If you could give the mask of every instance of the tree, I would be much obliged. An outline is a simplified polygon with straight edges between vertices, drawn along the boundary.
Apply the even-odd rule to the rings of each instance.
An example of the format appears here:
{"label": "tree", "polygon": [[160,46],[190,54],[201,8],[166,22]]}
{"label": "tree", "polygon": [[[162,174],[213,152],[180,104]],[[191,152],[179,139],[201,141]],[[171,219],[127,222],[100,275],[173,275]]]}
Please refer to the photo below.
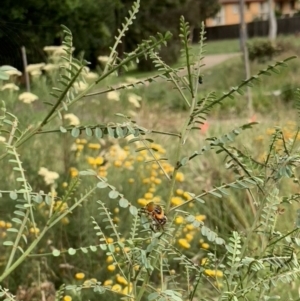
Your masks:
{"label": "tree", "polygon": [[[2,0],[0,14],[0,43],[7,47],[1,47],[0,54],[0,65],[11,63],[6,61],[8,57],[18,57],[22,44],[26,47],[30,63],[38,62],[45,58],[42,49],[46,45],[61,44],[61,29],[60,24],[64,24],[74,32],[74,41],[77,53],[84,51],[86,59],[95,62],[97,57],[101,51],[106,51],[111,44],[116,30],[115,9],[119,3],[118,0],[101,0],[97,1],[91,0],[80,1],[68,0],[52,0],[44,1],[36,0],[18,1]],[[18,68],[21,62],[13,62],[12,65]],[[16,52],[16,56],[11,54]]]}
{"label": "tree", "polygon": [[274,0],[268,0],[269,18],[269,39],[273,42],[275,41],[277,34],[277,22],[275,12],[275,5]]}
{"label": "tree", "polygon": [[[162,48],[160,54],[164,61],[169,64],[176,62],[180,54],[180,42],[178,38],[179,30],[179,19],[181,15],[185,16],[186,20],[190,23],[191,27],[200,25],[205,19],[214,15],[218,12],[219,7],[218,0],[152,0],[143,2],[140,11],[134,24],[130,29],[124,41],[124,51],[129,52],[133,49],[134,46],[151,35],[169,30],[173,33],[173,37],[172,41],[168,43],[168,47]],[[139,70],[150,70],[154,68],[151,62],[147,60],[141,60],[139,64]],[[123,7],[121,8],[123,16],[124,16],[132,2],[128,0],[121,0]]]}

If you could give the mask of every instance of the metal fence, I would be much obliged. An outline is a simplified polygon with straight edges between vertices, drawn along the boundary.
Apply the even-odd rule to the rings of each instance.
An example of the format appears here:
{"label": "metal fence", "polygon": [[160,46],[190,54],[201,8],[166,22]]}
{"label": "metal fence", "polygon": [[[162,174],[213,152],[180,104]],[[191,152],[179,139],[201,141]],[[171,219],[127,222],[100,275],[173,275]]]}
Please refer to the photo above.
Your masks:
{"label": "metal fence", "polygon": [[[240,27],[239,23],[234,25],[230,25],[210,27],[206,27],[206,36],[208,40],[212,40],[231,39],[239,38],[240,31]],[[277,30],[277,34],[300,34],[300,16],[295,17],[277,19],[277,24],[278,28]],[[247,30],[249,38],[254,37],[260,37],[268,35],[269,25],[269,21],[255,21],[247,24]],[[193,42],[198,43],[200,34],[200,28],[195,28],[193,36]]]}

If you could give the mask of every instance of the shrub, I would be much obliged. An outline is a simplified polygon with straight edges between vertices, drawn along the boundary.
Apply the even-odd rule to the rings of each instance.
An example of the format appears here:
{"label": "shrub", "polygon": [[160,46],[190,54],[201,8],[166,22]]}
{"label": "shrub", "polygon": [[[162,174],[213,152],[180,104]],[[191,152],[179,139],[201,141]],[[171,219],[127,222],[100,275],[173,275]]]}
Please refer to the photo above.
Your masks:
{"label": "shrub", "polygon": [[[11,289],[25,283],[28,288],[18,287],[17,294],[27,298],[55,295],[57,299],[98,300],[100,294],[108,293],[110,299],[157,300],[186,300],[218,298],[228,300],[274,298],[277,294],[287,297],[279,283],[290,284],[299,277],[300,269],[296,247],[300,245],[298,234],[300,225],[299,214],[292,219],[296,222],[286,230],[280,229],[280,216],[284,213],[283,206],[289,206],[300,197],[298,193],[281,189],[289,182],[297,181],[297,169],[299,165],[298,142],[298,128],[293,136],[288,135],[279,127],[272,132],[267,153],[258,158],[249,151],[237,146],[235,140],[257,124],[253,122],[238,126],[217,137],[213,136],[189,146],[193,131],[198,132],[213,107],[243,91],[246,86],[254,84],[258,78],[282,67],[290,58],[269,66],[219,97],[214,92],[197,99],[199,84],[200,68],[190,66],[189,27],[182,16],[180,20],[180,34],[187,67],[187,76],[183,77],[159,58],[156,50],[171,37],[168,33],[147,40],[122,60],[117,57],[116,48],[137,11],[138,3],[135,3],[128,19],[117,38],[103,71],[90,85],[84,85],[87,71],[84,60],[76,60],[72,54],[72,33],[64,26],[64,65],[60,71],[58,80],[52,79],[56,86],[52,91],[53,98],[46,105],[50,106],[43,118],[24,126],[14,113],[7,111],[3,102],[0,123],[2,133],[0,158],[10,179],[8,187],[0,191],[4,202],[14,209],[0,222],[1,252],[5,256],[0,277],[0,295],[14,301]],[[108,122],[88,119],[86,124],[69,111],[82,101],[85,109],[95,110],[96,106],[87,104],[87,97],[113,92],[106,100],[120,101],[118,92],[152,81],[157,77],[112,87],[91,93],[91,89],[129,63],[147,54],[163,75],[178,91],[188,109],[180,126],[175,131],[165,131],[155,128],[147,129],[122,112],[117,114],[122,123],[113,119]],[[225,201],[230,191],[236,191],[243,203],[242,209],[252,208],[252,221],[243,232],[230,226],[222,238],[217,230],[209,228],[203,210],[207,203],[218,200]],[[185,181],[193,163],[203,162],[210,151],[226,161],[218,168],[226,171],[226,183],[214,183],[198,188],[195,178],[190,186]],[[56,158],[52,165],[45,159],[49,166],[40,168],[38,177],[29,182],[30,175],[26,169],[37,162],[39,153],[48,152]],[[62,138],[63,152],[52,142],[48,148],[39,140],[51,133]],[[21,100],[29,105],[38,98],[35,94],[23,94]],[[202,28],[199,48],[198,61],[202,59],[204,32]],[[164,136],[164,143],[173,145],[170,150],[155,141]],[[7,78],[8,67],[0,69],[0,78]],[[23,153],[30,152],[30,162],[23,161]],[[48,280],[59,279],[56,289]],[[52,167],[61,168],[60,175]],[[40,285],[34,285],[39,275]],[[300,91],[296,97],[300,102]],[[194,186],[195,192],[189,191]]]}
{"label": "shrub", "polygon": [[254,60],[258,60],[259,62],[263,62],[266,60],[270,60],[281,51],[281,48],[273,44],[270,40],[264,39],[258,39],[247,43],[247,46],[249,55],[249,59],[253,61]]}

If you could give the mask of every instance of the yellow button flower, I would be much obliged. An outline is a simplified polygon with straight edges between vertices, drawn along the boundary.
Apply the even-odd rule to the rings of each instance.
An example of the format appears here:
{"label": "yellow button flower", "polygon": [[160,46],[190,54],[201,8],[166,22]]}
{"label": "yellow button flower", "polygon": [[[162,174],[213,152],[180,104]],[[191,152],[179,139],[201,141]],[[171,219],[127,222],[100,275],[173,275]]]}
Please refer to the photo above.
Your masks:
{"label": "yellow button flower", "polygon": [[72,297],[68,295],[66,295],[63,297],[63,301],[72,301]]}
{"label": "yellow button flower", "polygon": [[12,223],[8,222],[7,221],[6,226],[7,229],[12,227]]}
{"label": "yellow button flower", "polygon": [[115,265],[112,264],[107,267],[108,271],[112,272],[116,269]]}
{"label": "yellow button flower", "polygon": [[187,249],[189,249],[191,247],[189,243],[185,238],[182,238],[178,240],[179,245],[184,248]]}
{"label": "yellow button flower", "polygon": [[85,274],[80,272],[81,273],[76,273],[75,275],[75,279],[80,280],[84,279],[85,278]]}
{"label": "yellow button flower", "polygon": [[184,203],[183,199],[180,197],[172,197],[171,201],[172,205],[176,206],[180,205]]}
{"label": "yellow button flower", "polygon": [[182,224],[184,222],[184,218],[181,216],[177,216],[175,220],[175,223],[178,224]]}
{"label": "yellow button flower", "polygon": [[209,249],[209,244],[208,243],[204,243],[200,246],[205,249]]}
{"label": "yellow button flower", "polygon": [[153,198],[153,194],[149,192],[147,192],[146,194],[145,192],[144,198],[148,200],[149,200]]}
{"label": "yellow button flower", "polygon": [[118,274],[117,273],[116,278],[117,282],[121,284],[126,285],[128,284],[127,280],[122,276]]}
{"label": "yellow button flower", "polygon": [[120,292],[122,289],[121,285],[117,284],[116,284],[112,286],[111,290],[113,291]]}
{"label": "yellow button flower", "polygon": [[149,201],[143,198],[139,198],[137,201],[139,205],[144,206],[146,206]]}
{"label": "yellow button flower", "polygon": [[112,280],[105,280],[103,284],[105,286],[111,286],[113,282]]}
{"label": "yellow button flower", "polygon": [[207,218],[206,217],[205,215],[199,215],[195,216],[196,220],[199,221],[203,221]]}
{"label": "yellow button flower", "polygon": [[155,178],[153,182],[156,184],[159,184],[157,185],[161,184],[162,180],[158,178]]}
{"label": "yellow button flower", "polygon": [[189,242],[193,240],[194,236],[192,234],[188,233],[187,232],[186,236],[185,236],[187,241]]}
{"label": "yellow button flower", "polygon": [[106,262],[110,263],[113,262],[113,257],[111,255],[107,257]]}
{"label": "yellow button flower", "polygon": [[95,150],[97,150],[101,148],[101,145],[98,143],[89,143],[88,146],[88,148]]}

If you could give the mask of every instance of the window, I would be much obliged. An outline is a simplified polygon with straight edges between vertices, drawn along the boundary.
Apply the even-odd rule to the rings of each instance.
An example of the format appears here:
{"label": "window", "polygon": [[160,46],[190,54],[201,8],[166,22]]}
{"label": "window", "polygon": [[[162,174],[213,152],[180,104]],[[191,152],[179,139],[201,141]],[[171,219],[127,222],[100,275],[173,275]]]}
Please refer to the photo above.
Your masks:
{"label": "window", "polygon": [[239,5],[237,4],[232,4],[232,11],[234,14],[238,14],[239,12]]}
{"label": "window", "polygon": [[261,2],[260,5],[260,17],[263,21],[264,20],[268,19],[268,13],[269,11],[268,6],[268,2]]}
{"label": "window", "polygon": [[222,6],[220,10],[213,19],[213,24],[216,25],[224,25],[224,9]]}

